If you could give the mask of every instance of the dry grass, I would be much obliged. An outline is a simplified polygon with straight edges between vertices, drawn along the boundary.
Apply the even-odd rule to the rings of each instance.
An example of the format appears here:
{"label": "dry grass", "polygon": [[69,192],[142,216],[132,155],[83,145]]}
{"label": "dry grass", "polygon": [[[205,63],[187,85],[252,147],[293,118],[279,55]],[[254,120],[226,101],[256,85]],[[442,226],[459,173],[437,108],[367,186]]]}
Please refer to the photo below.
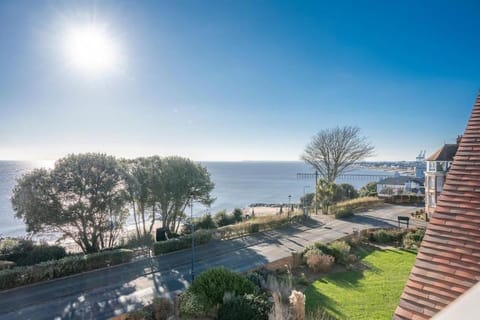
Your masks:
{"label": "dry grass", "polygon": [[298,212],[291,212],[289,216],[285,213],[279,215],[275,215],[255,217],[249,220],[226,226],[215,229],[213,229],[214,234],[214,238],[224,240],[242,236],[257,232],[260,232],[280,227],[289,223],[289,220],[294,220],[301,216],[301,212],[297,211]]}
{"label": "dry grass", "polygon": [[347,208],[351,209],[355,212],[363,211],[375,207],[384,203],[383,199],[381,199],[377,197],[361,197],[359,198],[353,199],[341,202],[338,203],[331,207],[332,211],[334,212],[343,209]]}
{"label": "dry grass", "polygon": [[310,268],[315,272],[329,272],[333,265],[335,260],[333,256],[321,254],[314,253],[314,254],[309,255],[306,262],[309,268]]}

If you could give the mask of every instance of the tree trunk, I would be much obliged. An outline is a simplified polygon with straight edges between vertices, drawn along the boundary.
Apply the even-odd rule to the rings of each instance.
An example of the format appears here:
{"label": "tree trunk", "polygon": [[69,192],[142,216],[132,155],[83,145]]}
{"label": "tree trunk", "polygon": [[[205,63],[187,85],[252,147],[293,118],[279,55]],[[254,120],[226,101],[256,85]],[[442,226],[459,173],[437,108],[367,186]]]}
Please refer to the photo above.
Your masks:
{"label": "tree trunk", "polygon": [[140,231],[136,214],[136,205],[135,200],[132,200],[132,206],[134,219],[135,225],[136,230],[137,238],[140,238]]}
{"label": "tree trunk", "polygon": [[145,216],[145,205],[142,203],[140,206],[140,210],[142,218],[143,230],[144,237],[146,235],[147,235],[146,227]]}
{"label": "tree trunk", "polygon": [[155,201],[152,206],[152,219],[149,229],[149,234],[153,233],[152,232],[155,221]]}

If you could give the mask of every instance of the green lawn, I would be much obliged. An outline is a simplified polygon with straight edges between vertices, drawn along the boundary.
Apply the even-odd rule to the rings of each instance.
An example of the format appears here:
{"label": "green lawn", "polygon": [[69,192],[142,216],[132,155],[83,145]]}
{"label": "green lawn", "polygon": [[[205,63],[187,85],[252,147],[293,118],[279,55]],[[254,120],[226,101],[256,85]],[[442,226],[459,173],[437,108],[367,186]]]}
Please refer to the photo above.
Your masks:
{"label": "green lawn", "polygon": [[363,262],[368,265],[369,269],[362,271],[350,271],[332,274],[318,280],[308,287],[306,291],[306,311],[312,310],[320,303],[329,313],[340,319],[391,319],[414,262],[416,254],[410,251],[395,249],[381,250],[363,249],[360,253]]}

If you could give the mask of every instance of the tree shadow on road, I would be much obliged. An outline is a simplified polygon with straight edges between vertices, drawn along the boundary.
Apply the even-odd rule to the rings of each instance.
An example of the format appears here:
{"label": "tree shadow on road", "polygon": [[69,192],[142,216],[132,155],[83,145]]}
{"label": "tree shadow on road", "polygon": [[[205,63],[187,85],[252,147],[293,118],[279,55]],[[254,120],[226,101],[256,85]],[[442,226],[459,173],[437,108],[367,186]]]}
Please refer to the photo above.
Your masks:
{"label": "tree shadow on road", "polygon": [[391,228],[392,226],[396,226],[397,222],[396,220],[391,219],[387,218],[377,217],[370,215],[365,214],[363,215],[356,215],[345,220],[362,225],[368,225],[372,227],[385,228]]}

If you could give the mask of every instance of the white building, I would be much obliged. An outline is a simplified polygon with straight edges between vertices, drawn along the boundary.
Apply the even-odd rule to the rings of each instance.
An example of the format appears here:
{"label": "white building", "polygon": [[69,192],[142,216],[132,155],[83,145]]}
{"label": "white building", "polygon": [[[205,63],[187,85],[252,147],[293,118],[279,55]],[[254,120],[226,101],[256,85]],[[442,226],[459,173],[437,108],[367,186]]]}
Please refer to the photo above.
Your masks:
{"label": "white building", "polygon": [[425,211],[430,218],[435,209],[438,199],[443,187],[447,173],[452,163],[458,147],[461,137],[457,138],[457,144],[446,144],[429,157],[426,160],[425,183]]}
{"label": "white building", "polygon": [[379,181],[377,184],[377,194],[382,195],[402,194],[407,193],[422,193],[423,191],[424,182],[422,178],[418,178],[409,176],[392,176]]}

